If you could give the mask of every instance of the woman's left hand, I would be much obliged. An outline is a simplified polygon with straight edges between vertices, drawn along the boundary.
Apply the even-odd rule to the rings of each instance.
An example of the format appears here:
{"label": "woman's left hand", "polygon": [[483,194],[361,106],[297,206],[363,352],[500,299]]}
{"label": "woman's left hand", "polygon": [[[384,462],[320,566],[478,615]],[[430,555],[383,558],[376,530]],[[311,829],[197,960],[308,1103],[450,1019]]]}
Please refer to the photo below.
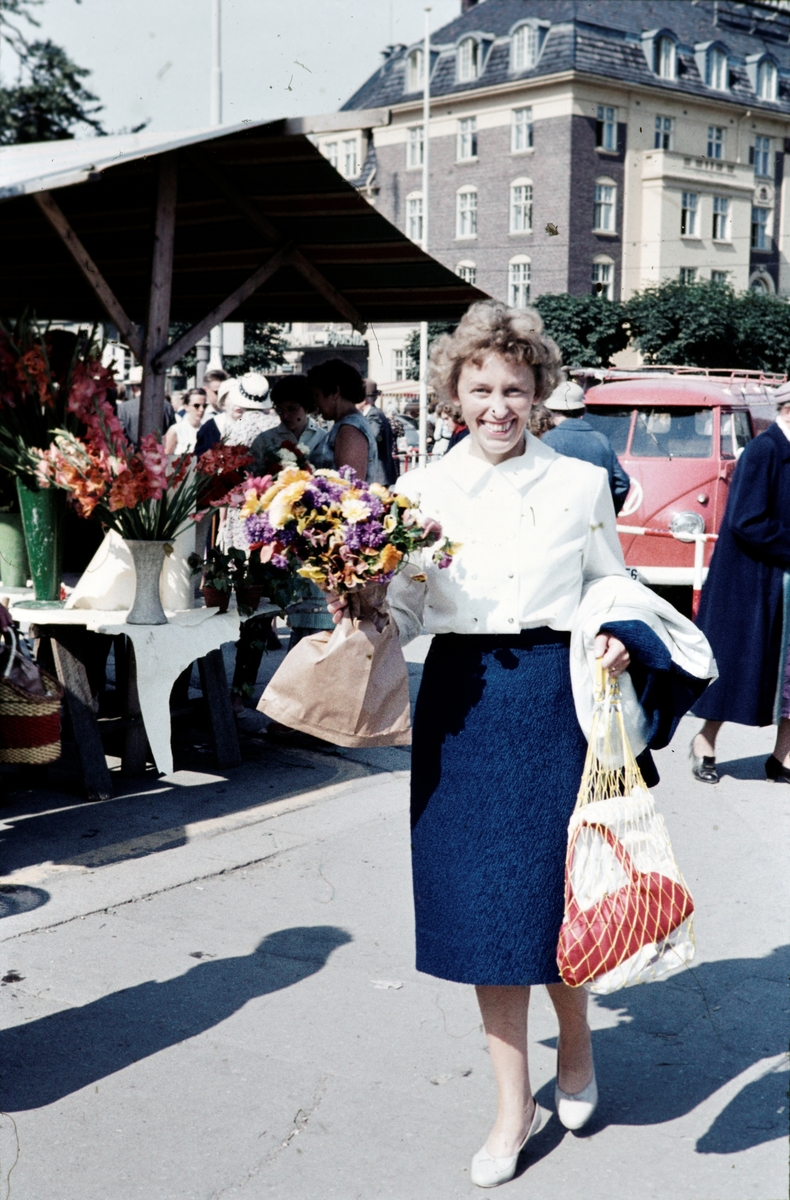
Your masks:
{"label": "woman's left hand", "polygon": [[595,639],[595,657],[602,660],[602,666],[609,671],[610,676],[615,678],[627,670],[630,663],[630,655],[624,644],[612,635],[600,632]]}

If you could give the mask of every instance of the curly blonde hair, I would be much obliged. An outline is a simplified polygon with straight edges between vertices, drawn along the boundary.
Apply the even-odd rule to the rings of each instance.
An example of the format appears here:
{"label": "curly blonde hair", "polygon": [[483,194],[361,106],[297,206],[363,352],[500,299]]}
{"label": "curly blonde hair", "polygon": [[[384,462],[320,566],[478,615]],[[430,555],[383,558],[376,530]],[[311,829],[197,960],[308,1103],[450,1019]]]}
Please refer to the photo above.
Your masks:
{"label": "curly blonde hair", "polygon": [[563,380],[561,354],[555,342],[543,333],[543,322],[536,309],[514,309],[501,302],[490,300],[474,303],[464,315],[454,333],[441,336],[433,344],[430,357],[431,383],[444,400],[456,401],[460,373],[465,363],[471,361],[478,365],[490,352],[495,352],[516,363],[523,363],[533,368],[535,377],[535,403],[543,402]]}

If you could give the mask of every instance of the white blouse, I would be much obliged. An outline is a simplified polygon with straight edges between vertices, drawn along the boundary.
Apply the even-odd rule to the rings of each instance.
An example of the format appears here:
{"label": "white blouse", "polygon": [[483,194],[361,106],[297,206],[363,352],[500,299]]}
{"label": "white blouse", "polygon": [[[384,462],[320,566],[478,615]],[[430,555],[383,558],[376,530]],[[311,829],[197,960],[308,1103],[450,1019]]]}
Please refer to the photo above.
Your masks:
{"label": "white blouse", "polygon": [[[514,634],[523,628],[545,626],[569,632],[585,585],[602,577],[627,577],[606,470],[586,462],[561,455],[528,433],[525,454],[494,466],[470,454],[471,439],[464,439],[439,461],[402,476],[395,489],[418,503],[423,514],[439,520],[447,537],[461,545],[448,569],[413,562],[394,578],[389,588],[389,603],[404,643],[419,635],[423,626],[428,633]],[[426,582],[416,581],[413,575],[425,572]]]}

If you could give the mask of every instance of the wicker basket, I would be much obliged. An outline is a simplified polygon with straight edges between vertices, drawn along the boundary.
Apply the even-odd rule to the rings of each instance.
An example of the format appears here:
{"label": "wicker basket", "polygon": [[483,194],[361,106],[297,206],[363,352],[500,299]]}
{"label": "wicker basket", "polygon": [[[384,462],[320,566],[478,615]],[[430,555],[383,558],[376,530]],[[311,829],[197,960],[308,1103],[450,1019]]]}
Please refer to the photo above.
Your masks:
{"label": "wicker basket", "polygon": [[6,678],[0,677],[0,763],[10,764],[39,765],[50,763],[58,759],[61,753],[61,705],[63,690],[57,680],[42,669],[39,674],[46,690],[45,696],[33,695]]}

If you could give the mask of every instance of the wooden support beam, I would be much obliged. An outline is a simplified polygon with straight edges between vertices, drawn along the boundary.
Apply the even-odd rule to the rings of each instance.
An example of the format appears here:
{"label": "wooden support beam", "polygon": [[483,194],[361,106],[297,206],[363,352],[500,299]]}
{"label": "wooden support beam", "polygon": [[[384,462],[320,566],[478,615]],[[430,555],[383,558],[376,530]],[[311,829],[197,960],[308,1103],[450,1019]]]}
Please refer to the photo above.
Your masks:
{"label": "wooden support beam", "polygon": [[241,756],[233,711],[230,702],[227,676],[221,649],[210,652],[198,661],[198,665],[203,695],[208,711],[212,740],[218,767],[234,767],[241,764]]}
{"label": "wooden support beam", "polygon": [[[195,168],[208,179],[224,197],[267,241],[276,245],[282,244],[283,238],[276,226],[261,211],[257,204],[242,193],[227,180],[225,173],[207,152],[192,150],[186,155]],[[326,277],[298,248],[293,255],[293,265],[342,317],[361,333],[366,330],[367,324],[356,309]]]}
{"label": "wooden support beam", "polygon": [[175,154],[169,153],[160,156],[158,170],[158,186],[148,316],[143,354],[143,371],[139,425],[139,437],[162,431],[165,393],[165,373],[154,366],[154,359],[167,345],[169,332],[177,190],[177,162]]}
{"label": "wooden support beam", "polygon": [[197,342],[213,328],[224,320],[283,266],[291,262],[294,250],[290,243],[283,246],[232,293],[211,312],[188,330],[175,342],[159,353],[152,361],[152,368],[158,372],[164,372],[195,346]]}
{"label": "wooden support beam", "polygon": [[69,252],[109,318],[116,326],[119,333],[140,363],[143,359],[143,343],[138,330],[115,295],[50,192],[44,191],[33,195],[34,201],[52,228],[58,235]]}

